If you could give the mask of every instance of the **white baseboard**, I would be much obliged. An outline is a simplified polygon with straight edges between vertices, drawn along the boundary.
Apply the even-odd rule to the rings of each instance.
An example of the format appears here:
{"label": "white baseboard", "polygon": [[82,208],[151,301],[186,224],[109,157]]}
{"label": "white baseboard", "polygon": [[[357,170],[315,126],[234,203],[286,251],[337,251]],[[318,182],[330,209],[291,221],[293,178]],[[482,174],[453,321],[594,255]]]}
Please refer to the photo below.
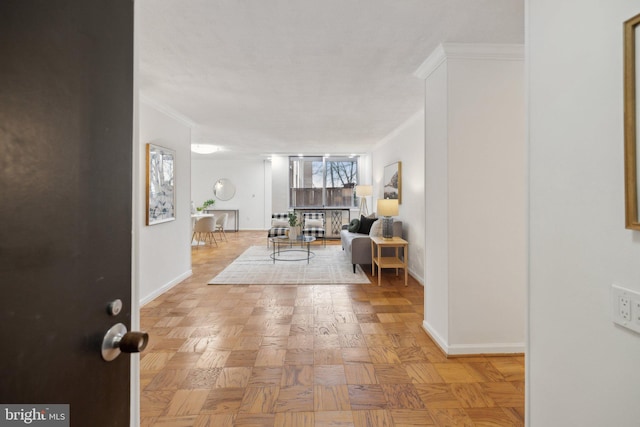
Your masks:
{"label": "white baseboard", "polygon": [[424,319],[422,325],[423,328],[431,338],[440,348],[447,355],[448,344],[445,339],[441,337],[435,329]]}
{"label": "white baseboard", "polygon": [[157,289],[154,292],[140,299],[140,304],[141,307],[152,300],[166,292],[193,274],[192,270],[190,269],[172,280],[163,286]]}
{"label": "white baseboard", "polygon": [[476,355],[482,354],[486,355],[491,354],[521,354],[525,353],[525,343],[493,343],[471,344],[448,344],[446,340],[439,335],[435,329],[430,326],[425,319],[422,324],[423,328],[447,356]]}
{"label": "white baseboard", "polygon": [[424,287],[424,281],[423,277],[418,275],[413,269],[409,268],[409,273],[418,283]]}

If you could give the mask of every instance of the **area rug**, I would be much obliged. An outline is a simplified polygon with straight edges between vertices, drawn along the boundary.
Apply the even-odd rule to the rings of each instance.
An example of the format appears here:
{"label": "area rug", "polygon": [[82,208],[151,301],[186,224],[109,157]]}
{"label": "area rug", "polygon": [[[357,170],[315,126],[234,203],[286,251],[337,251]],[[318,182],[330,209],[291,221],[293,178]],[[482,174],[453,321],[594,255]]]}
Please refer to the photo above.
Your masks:
{"label": "area rug", "polygon": [[266,246],[253,246],[248,249],[216,276],[210,280],[208,284],[360,284],[371,283],[358,264],[356,268],[356,274],[353,273],[353,267],[349,259],[340,246],[336,245],[322,246],[311,246],[311,250],[314,254],[307,265],[306,252],[281,253],[282,257],[290,255],[295,258],[306,258],[302,261],[278,261],[274,263],[270,256],[273,252],[272,248],[267,249]]}

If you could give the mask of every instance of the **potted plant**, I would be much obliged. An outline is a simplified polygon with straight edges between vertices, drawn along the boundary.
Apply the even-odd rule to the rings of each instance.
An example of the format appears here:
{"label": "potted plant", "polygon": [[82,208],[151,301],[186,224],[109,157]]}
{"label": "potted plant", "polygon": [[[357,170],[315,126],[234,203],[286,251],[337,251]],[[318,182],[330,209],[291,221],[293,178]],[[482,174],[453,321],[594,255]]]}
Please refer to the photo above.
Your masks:
{"label": "potted plant", "polygon": [[209,200],[204,201],[202,206],[202,210],[205,210],[209,208],[209,206],[211,206],[215,204],[215,200],[211,199],[207,199]]}
{"label": "potted plant", "polygon": [[298,233],[298,228],[301,224],[298,219],[298,215],[295,211],[291,211],[288,215],[288,221],[290,226],[289,233],[289,238],[293,240],[297,239]]}

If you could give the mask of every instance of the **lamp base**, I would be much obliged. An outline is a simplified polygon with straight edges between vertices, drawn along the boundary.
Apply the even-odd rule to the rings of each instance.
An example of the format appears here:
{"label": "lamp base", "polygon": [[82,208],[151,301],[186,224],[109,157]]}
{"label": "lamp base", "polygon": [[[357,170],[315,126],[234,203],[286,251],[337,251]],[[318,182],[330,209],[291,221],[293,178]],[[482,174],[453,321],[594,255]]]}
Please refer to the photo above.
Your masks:
{"label": "lamp base", "polygon": [[383,221],[382,226],[382,230],[383,238],[388,240],[393,238],[393,218],[388,216],[384,216],[382,220]]}
{"label": "lamp base", "polygon": [[365,197],[361,197],[359,213],[359,217],[362,215],[366,216],[369,214],[367,204],[366,198]]}

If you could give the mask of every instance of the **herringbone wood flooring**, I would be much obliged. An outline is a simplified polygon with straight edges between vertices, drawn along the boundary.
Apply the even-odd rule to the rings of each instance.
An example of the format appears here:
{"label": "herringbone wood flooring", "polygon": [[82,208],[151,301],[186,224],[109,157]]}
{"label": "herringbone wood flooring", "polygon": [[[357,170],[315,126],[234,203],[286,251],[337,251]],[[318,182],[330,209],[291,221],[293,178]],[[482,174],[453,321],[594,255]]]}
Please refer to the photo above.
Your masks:
{"label": "herringbone wood flooring", "polygon": [[193,276],[143,307],[141,314],[142,328],[151,334],[150,343],[141,358],[141,400],[142,426],[190,426],[205,427],[240,426],[316,427],[327,426],[524,426],[524,357],[475,357],[447,359],[422,329],[424,295],[422,287],[411,277],[408,288],[403,286],[403,276],[395,277],[395,270],[384,271],[382,286],[368,285],[207,285],[207,281],[250,246],[266,244],[265,232],[226,233],[229,241],[192,250]]}

